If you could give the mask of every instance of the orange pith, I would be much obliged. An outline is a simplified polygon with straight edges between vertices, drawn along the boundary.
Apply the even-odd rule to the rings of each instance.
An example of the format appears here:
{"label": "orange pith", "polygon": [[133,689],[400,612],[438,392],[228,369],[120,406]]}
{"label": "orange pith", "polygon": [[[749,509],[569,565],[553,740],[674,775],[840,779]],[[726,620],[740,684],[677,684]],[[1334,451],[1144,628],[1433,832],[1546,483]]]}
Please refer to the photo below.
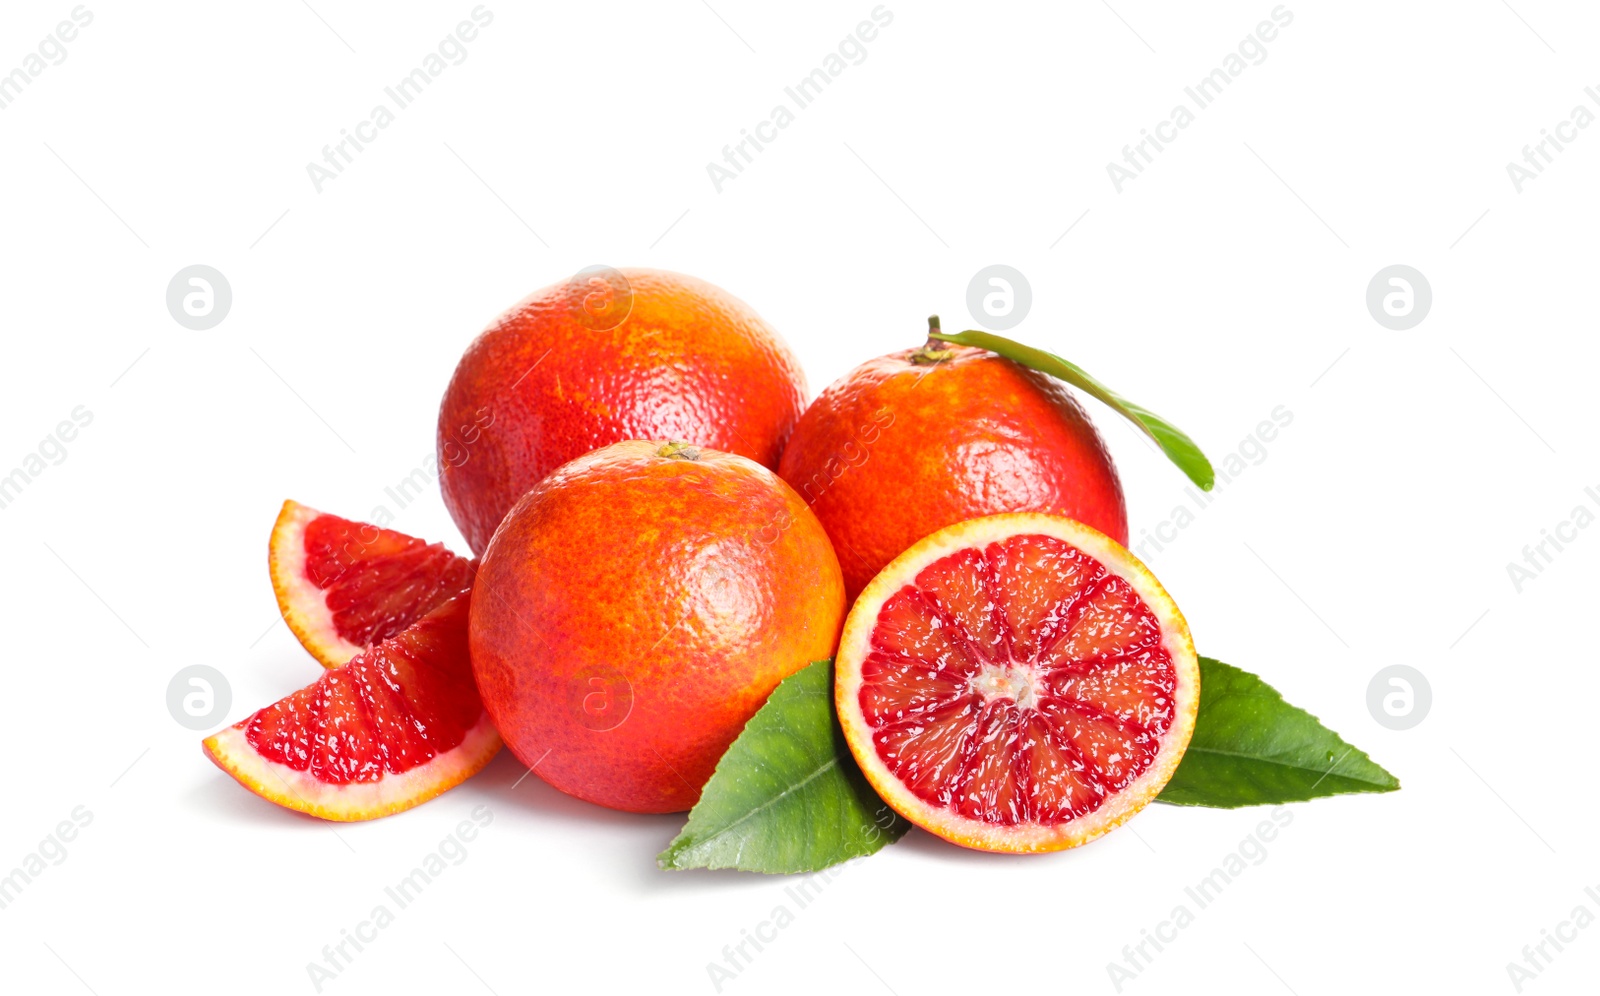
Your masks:
{"label": "orange pith", "polygon": [[1198,699],[1198,666],[1186,623],[1156,579],[1116,541],[1073,520],[1024,512],[970,520],[934,533],[897,558],[867,586],[847,620],[837,663],[836,702],[847,740],[868,779],[891,806],[912,822],[958,844],[991,851],[1046,851],[1075,846],[1101,835],[1136,812],[1165,786],[1188,743]]}

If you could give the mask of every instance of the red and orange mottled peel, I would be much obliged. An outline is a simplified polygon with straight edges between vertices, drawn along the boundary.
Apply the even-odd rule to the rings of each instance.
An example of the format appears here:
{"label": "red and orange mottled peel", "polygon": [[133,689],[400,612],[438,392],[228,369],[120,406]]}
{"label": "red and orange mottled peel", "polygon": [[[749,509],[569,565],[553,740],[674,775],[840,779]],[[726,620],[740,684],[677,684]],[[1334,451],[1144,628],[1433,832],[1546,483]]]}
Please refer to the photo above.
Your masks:
{"label": "red and orange mottled peel", "polygon": [[500,521],[522,494],[564,463],[596,448],[628,439],[678,439],[745,456],[773,470],[808,394],[801,366],[780,337],[748,304],[710,283],[689,276],[657,270],[628,268],[579,277],[541,290],[510,309],[468,346],[447,388],[440,408],[437,439],[444,502],[474,553],[482,554]]}
{"label": "red and orange mottled peel", "polygon": [[525,495],[497,530],[480,564],[470,627],[472,661],[486,706],[514,753],[538,775],[564,792],[605,806],[639,812],[669,812],[690,809],[724,751],[781,680],[801,667],[833,654],[846,606],[838,562],[820,524],[796,494],[770,471],[741,456],[677,444],[624,441],[571,461]]}
{"label": "red and orange mottled peel", "polygon": [[1075,518],[1126,544],[1127,520],[1121,485],[1110,456],[1089,417],[1064,383],[983,350],[963,346],[934,343],[869,360],[828,387],[803,414],[783,453],[778,472],[811,505],[835,545],[852,598],[899,553],[937,529],[972,518],[1007,512],[1044,512]]}

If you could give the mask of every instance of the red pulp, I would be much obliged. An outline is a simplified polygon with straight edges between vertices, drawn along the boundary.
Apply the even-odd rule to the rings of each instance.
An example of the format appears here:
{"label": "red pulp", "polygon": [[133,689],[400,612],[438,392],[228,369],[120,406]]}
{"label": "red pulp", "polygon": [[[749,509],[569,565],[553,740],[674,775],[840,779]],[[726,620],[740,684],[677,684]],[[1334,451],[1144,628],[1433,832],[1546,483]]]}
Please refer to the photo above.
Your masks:
{"label": "red pulp", "polygon": [[339,635],[357,646],[368,646],[393,636],[413,621],[470,585],[474,568],[470,561],[452,553],[441,544],[433,544],[390,530],[322,513],[305,526],[305,576],[326,594],[326,601]]}
{"label": "red pulp", "polygon": [[401,634],[359,654],[341,668],[329,670],[317,682],[261,710],[242,723],[249,744],[267,759],[310,774],[326,783],[378,782],[384,775],[406,772],[460,745],[484,714],[470,666],[466,633],[469,599],[464,595],[445,602]]}
{"label": "red pulp", "polygon": [[994,825],[1062,824],[1089,813],[1148,770],[1174,717],[1177,675],[1171,656],[1162,644],[1160,623],[1132,586],[1095,559],[1065,541],[1044,535],[1020,535],[977,549],[960,550],[929,565],[884,603],[871,636],[859,698],[878,755],[907,788],[924,801]]}

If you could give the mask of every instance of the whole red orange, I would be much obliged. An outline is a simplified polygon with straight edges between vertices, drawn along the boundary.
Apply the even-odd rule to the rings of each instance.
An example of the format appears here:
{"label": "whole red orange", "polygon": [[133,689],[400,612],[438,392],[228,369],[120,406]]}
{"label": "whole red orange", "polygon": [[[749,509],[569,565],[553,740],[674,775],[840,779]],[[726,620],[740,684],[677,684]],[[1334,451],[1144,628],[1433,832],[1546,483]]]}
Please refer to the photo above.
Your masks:
{"label": "whole red orange", "polygon": [[802,370],[784,342],[748,305],[717,287],[691,276],[654,270],[594,268],[535,293],[505,313],[469,346],[451,379],[440,408],[437,436],[441,486],[445,503],[474,553],[481,553],[502,517],[525,491],[568,460],[599,447],[627,439],[680,439],[744,456],[773,469],[804,404],[806,389]]}
{"label": "whole red orange", "polygon": [[468,635],[473,667],[486,709],[517,758],[561,791],[613,808],[644,813],[690,809],[726,748],[781,680],[808,663],[833,655],[846,610],[841,570],[823,528],[801,499],[772,472],[743,457],[677,443],[631,441],[612,445],[567,463],[523,496],[495,532],[478,569]]}
{"label": "whole red orange", "polygon": [[1063,383],[984,350],[932,341],[922,348],[897,352],[868,361],[828,387],[803,414],[781,458],[779,473],[808,502],[834,542],[851,600],[896,556],[936,530],[974,517],[1013,512],[1043,512],[1066,516],[1092,526],[1123,544],[1127,541],[1126,511],[1120,482],[1110,456],[1087,414]]}

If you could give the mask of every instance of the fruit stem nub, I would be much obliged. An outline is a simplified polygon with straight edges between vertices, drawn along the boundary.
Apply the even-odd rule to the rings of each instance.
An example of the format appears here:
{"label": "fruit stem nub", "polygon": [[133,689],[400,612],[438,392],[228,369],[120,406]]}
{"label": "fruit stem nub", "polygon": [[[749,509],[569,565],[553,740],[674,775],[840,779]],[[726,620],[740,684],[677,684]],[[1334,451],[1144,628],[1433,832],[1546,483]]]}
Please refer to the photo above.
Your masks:
{"label": "fruit stem nub", "polygon": [[928,322],[930,336],[923,346],[911,354],[910,361],[916,364],[934,364],[950,357],[954,351],[950,345],[934,338],[932,334],[940,331],[940,320],[938,314],[929,315]]}
{"label": "fruit stem nub", "polygon": [[679,441],[669,441],[659,448],[656,455],[664,458],[694,461],[698,460],[700,456],[700,449],[690,443]]}

